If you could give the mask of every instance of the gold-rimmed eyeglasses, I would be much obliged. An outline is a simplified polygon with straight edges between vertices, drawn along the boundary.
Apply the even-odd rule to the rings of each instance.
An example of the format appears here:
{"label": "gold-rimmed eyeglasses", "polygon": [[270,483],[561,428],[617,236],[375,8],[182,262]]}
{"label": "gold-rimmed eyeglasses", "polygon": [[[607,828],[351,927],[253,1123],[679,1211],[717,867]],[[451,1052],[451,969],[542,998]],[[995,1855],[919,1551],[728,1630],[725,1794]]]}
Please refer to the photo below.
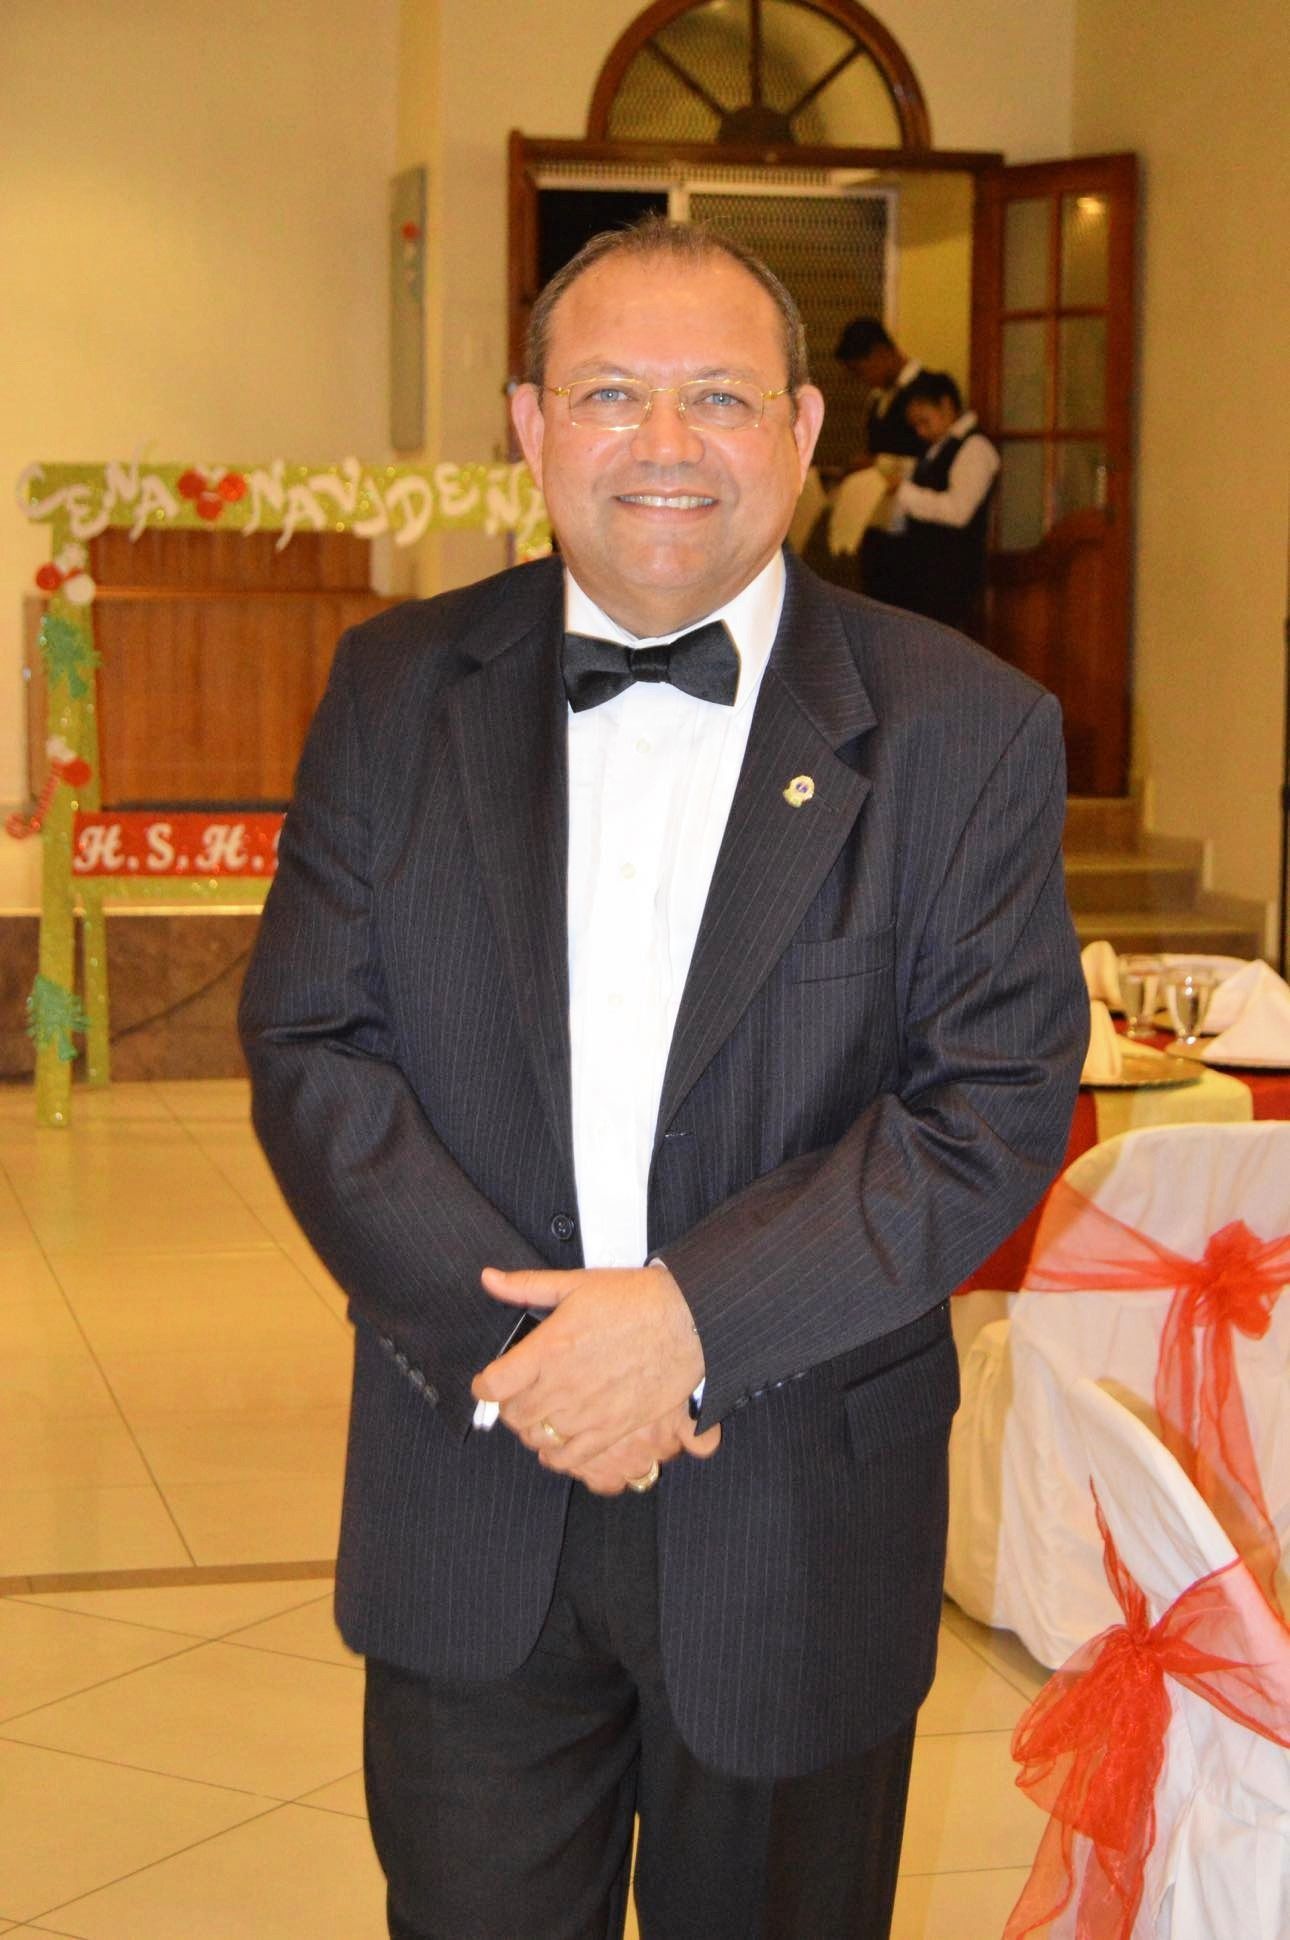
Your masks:
{"label": "gold-rimmed eyeglasses", "polygon": [[756,429],[762,423],[766,402],[789,394],[789,387],[767,391],[744,379],[695,379],[676,386],[651,386],[637,379],[601,376],[579,379],[567,385],[546,388],[553,395],[566,398],[571,422],[578,427],[627,431],[639,429],[650,415],[656,394],[675,395],[678,413],[689,423],[704,430],[737,431]]}

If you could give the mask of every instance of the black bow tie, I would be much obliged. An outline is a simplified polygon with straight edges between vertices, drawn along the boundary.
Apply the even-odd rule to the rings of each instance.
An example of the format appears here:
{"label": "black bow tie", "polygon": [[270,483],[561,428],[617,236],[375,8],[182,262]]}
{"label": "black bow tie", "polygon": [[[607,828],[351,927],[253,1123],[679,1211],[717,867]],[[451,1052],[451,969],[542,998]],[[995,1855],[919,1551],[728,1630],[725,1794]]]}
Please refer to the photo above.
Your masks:
{"label": "black bow tie", "polygon": [[612,699],[635,681],[667,682],[687,694],[719,705],[732,706],[738,689],[739,656],[724,622],[711,621],[662,645],[630,649],[608,640],[572,632],[564,635],[562,666],[565,689],[570,707],[578,713]]}

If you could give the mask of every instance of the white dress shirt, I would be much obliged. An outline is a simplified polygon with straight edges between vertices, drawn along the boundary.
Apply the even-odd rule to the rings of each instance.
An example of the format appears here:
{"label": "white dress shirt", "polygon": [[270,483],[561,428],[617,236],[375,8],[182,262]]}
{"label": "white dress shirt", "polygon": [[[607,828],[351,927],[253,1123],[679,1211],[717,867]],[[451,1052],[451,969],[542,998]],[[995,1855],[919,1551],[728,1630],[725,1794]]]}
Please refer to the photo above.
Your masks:
{"label": "white dress shirt", "polygon": [[904,481],[894,495],[902,511],[922,521],[960,528],[968,524],[988,492],[1000,467],[999,453],[985,436],[968,436],[978,425],[977,415],[970,410],[959,417],[940,440],[930,446],[922,463],[934,457],[948,438],[966,439],[952,461],[946,490],[938,490]]}
{"label": "white dress shirt", "polygon": [[[573,1142],[578,1212],[584,1264],[589,1267],[641,1267],[648,1258],[648,1180],[663,1080],[681,998],[743,759],[756,701],[783,607],[785,572],[779,551],[733,601],[685,627],[652,639],[632,636],[603,613],[566,571],[566,629],[637,647],[662,643],[708,620],[724,620],[741,660],[736,700],[730,708],[696,699],[665,683],[634,683],[606,703],[568,716],[568,936]],[[497,1406],[480,1402],[475,1426],[492,1426]]]}
{"label": "white dress shirt", "polygon": [[877,420],[885,422],[896,397],[924,368],[917,359],[907,359],[893,383],[876,391],[873,395],[873,404]]}

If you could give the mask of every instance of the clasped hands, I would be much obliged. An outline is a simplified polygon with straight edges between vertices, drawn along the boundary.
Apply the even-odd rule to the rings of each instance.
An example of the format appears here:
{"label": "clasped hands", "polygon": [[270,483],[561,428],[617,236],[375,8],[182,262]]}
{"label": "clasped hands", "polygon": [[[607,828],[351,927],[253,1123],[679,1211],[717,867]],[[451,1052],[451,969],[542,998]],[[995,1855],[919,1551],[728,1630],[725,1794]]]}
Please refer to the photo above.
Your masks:
{"label": "clasped hands", "polygon": [[681,1290],[664,1265],[636,1269],[482,1270],[481,1283],[494,1299],[520,1307],[551,1310],[542,1324],[485,1367],[471,1384],[475,1399],[498,1402],[502,1422],[551,1470],[572,1475],[595,1494],[614,1495],[682,1452],[701,1458],[714,1454],[721,1437],[719,1426],[698,1434],[689,1412],[689,1397],[705,1374],[702,1349]]}

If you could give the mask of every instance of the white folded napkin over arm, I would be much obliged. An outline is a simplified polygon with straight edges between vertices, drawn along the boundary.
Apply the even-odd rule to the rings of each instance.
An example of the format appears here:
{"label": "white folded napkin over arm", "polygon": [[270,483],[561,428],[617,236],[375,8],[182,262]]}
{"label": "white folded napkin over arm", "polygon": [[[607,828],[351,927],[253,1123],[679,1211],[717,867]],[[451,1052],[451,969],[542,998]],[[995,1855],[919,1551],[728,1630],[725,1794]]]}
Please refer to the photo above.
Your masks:
{"label": "white folded napkin over arm", "polygon": [[833,497],[828,526],[828,548],[833,557],[857,553],[868,525],[882,523],[880,516],[888,497],[887,480],[872,466],[849,474],[840,482]]}
{"label": "white folded napkin over arm", "polygon": [[1106,1004],[1097,998],[1090,1003],[1090,1033],[1089,1044],[1081,1076],[1081,1084],[1117,1083],[1123,1076],[1123,1042],[1115,1027]]}
{"label": "white folded napkin over arm", "polygon": [[1215,1001],[1229,990],[1230,985],[1249,977],[1250,987],[1235,1021],[1212,1037],[1199,1054],[1204,1061],[1216,1064],[1248,1062],[1290,1066],[1290,986],[1265,962],[1258,960],[1215,993]]}

